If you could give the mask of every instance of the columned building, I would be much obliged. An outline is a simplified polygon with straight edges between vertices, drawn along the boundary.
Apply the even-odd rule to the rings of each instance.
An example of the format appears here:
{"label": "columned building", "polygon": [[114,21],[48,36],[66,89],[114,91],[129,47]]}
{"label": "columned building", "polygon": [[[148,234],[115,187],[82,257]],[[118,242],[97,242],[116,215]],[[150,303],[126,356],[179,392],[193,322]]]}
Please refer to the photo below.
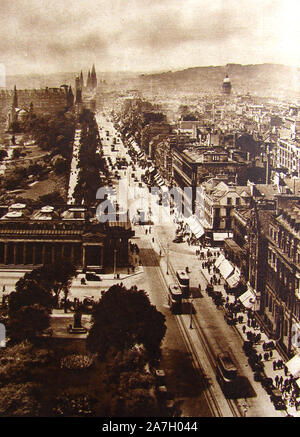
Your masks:
{"label": "columned building", "polygon": [[113,265],[115,249],[117,254],[117,266],[128,265],[128,239],[134,235],[129,221],[99,223],[95,217],[83,207],[74,207],[60,213],[49,206],[29,214],[24,204],[15,204],[10,207],[0,220],[0,265],[13,269],[21,266],[31,269],[35,266],[53,262],[57,259],[66,258],[72,262],[80,269],[104,269]]}

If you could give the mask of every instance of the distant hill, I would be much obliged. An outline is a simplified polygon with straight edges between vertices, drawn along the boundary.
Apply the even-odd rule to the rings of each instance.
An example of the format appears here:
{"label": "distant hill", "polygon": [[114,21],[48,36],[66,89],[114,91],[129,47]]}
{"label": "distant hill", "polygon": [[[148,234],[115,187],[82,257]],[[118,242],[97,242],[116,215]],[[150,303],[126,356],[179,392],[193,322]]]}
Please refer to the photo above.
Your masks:
{"label": "distant hill", "polygon": [[[232,64],[221,66],[194,67],[182,70],[147,74],[125,72],[97,72],[98,82],[102,79],[114,90],[129,88],[135,88],[146,92],[150,90],[154,93],[165,92],[191,93],[208,92],[220,92],[223,79],[227,73],[231,80],[233,93],[247,93],[269,96],[291,96],[300,98],[300,69],[293,67],[276,64],[256,64],[252,65]],[[42,75],[23,75],[7,76],[6,87],[11,90],[16,83],[18,89],[34,88],[55,87],[65,84],[74,86],[75,79],[77,72]],[[83,79],[86,80],[86,72]]]}
{"label": "distant hill", "polygon": [[178,71],[153,74],[144,74],[140,76],[140,80],[141,84],[151,83],[151,86],[169,87],[180,90],[184,89],[194,91],[203,91],[220,92],[223,79],[227,73],[231,79],[233,92],[240,93],[248,92],[266,95],[291,94],[296,95],[300,95],[300,69],[293,67],[276,64],[257,64],[253,65],[231,64],[224,66],[195,67]]}

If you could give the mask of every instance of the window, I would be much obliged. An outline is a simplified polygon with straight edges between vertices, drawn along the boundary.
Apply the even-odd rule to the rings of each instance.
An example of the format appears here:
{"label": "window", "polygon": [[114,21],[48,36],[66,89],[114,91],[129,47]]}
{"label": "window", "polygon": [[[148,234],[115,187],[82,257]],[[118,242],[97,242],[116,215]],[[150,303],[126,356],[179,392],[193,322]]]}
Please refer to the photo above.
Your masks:
{"label": "window", "polygon": [[237,206],[241,204],[241,199],[240,198],[236,198],[236,204]]}
{"label": "window", "polygon": [[227,204],[230,205],[232,204],[232,198],[228,197],[227,200]]}

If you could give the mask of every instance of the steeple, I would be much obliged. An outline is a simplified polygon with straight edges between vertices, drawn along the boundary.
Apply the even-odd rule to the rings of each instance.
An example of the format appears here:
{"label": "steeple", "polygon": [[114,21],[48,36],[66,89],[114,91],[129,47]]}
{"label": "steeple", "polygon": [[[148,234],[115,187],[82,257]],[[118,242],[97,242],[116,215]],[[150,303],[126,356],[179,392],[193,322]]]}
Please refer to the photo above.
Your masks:
{"label": "steeple", "polygon": [[67,106],[69,107],[73,106],[74,102],[74,95],[72,89],[72,88],[70,85],[68,89],[67,100]]}
{"label": "steeple", "polygon": [[97,86],[97,80],[95,68],[95,66],[93,63],[91,74],[91,86],[94,90]]}
{"label": "steeple", "polygon": [[87,82],[87,86],[86,84],[87,88],[90,88],[91,84],[91,77],[90,70],[88,71]]}
{"label": "steeple", "polygon": [[81,89],[85,88],[84,87],[84,83],[83,74],[81,70],[80,77],[80,81]]}
{"label": "steeple", "polygon": [[19,107],[18,106],[18,98],[16,86],[15,84],[14,89],[13,99],[12,106],[15,108]]}
{"label": "steeple", "polygon": [[77,104],[82,103],[82,91],[80,81],[80,77],[76,77],[75,82],[75,88],[76,98],[75,103]]}

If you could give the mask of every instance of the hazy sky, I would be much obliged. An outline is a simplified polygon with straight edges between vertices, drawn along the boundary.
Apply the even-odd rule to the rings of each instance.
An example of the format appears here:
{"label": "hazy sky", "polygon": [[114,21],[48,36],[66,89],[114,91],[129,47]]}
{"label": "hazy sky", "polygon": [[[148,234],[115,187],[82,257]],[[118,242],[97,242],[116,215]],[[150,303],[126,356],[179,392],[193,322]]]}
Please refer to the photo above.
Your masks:
{"label": "hazy sky", "polygon": [[231,62],[246,64],[269,62],[300,66],[300,0],[294,0],[36,0],[0,0],[0,61],[4,64],[8,74],[37,72],[76,71],[81,69],[85,71],[94,62],[98,71],[117,71],[121,70],[144,71],[180,69],[192,66],[213,65],[224,65]]}

